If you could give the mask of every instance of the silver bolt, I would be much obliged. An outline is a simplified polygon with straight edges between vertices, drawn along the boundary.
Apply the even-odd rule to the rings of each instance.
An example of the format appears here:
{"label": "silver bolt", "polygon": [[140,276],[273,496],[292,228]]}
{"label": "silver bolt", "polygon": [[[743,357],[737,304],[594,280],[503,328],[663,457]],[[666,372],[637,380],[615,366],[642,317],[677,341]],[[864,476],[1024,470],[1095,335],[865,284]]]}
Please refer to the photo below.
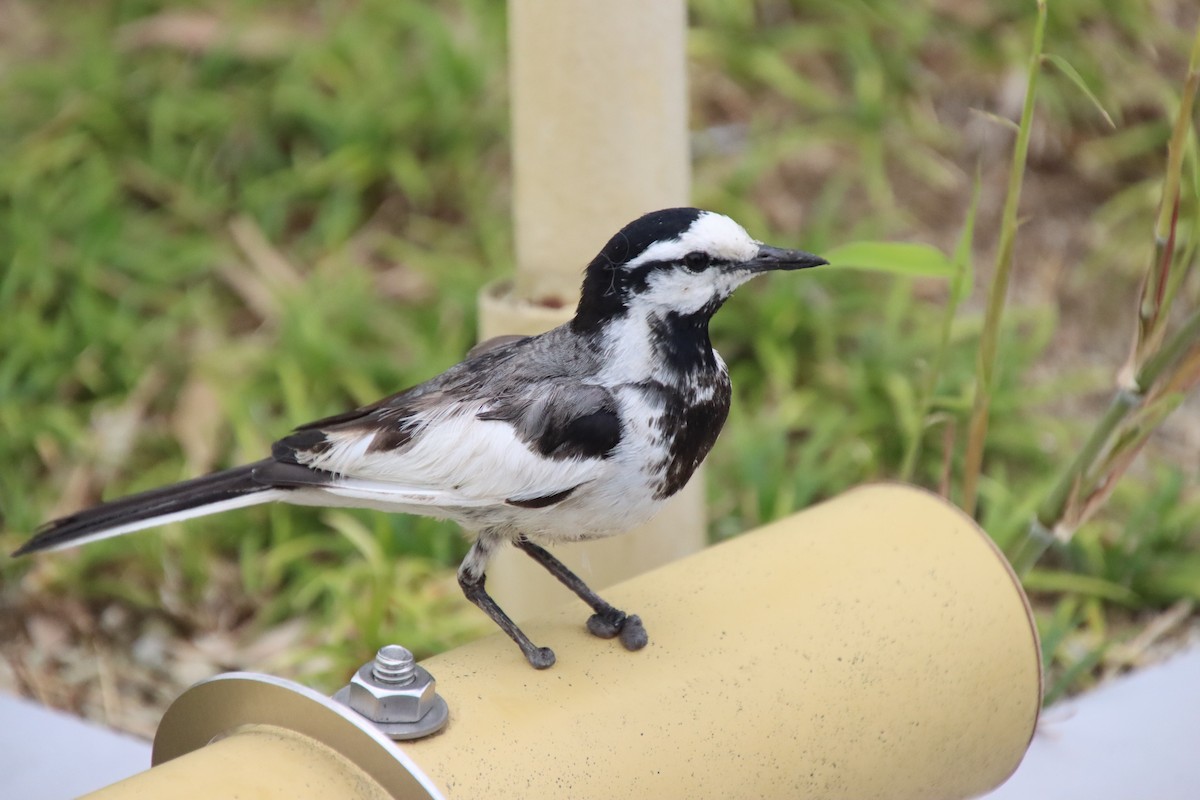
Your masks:
{"label": "silver bolt", "polygon": [[401,686],[411,683],[415,678],[415,661],[412,653],[401,645],[385,645],[379,650],[373,663],[371,672],[373,677],[382,684]]}
{"label": "silver bolt", "polygon": [[400,645],[388,645],[379,650],[374,660],[362,665],[351,678],[349,684],[335,694],[334,698],[376,725],[381,732],[395,740],[415,739],[434,733],[446,725],[449,713],[446,701],[436,693],[436,680],[427,670],[416,664],[410,651]]}

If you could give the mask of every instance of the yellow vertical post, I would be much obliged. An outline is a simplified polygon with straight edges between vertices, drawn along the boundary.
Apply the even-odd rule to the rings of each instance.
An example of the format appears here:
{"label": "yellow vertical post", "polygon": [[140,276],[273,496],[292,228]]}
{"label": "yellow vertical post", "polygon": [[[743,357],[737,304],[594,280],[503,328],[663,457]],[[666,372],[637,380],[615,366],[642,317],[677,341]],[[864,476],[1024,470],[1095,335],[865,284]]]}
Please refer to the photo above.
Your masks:
{"label": "yellow vertical post", "polygon": [[[512,97],[516,278],[487,288],[480,296],[480,337],[541,332],[570,319],[584,267],[615,231],[646,211],[688,204],[690,184],[685,51],[686,17],[684,0],[613,0],[601,3],[578,0],[509,0],[510,58]],[[561,546],[554,551],[587,581],[599,588],[700,549],[704,543],[703,481],[699,475],[653,522],[629,534],[600,541]],[[489,588],[512,615],[520,619],[568,597],[562,589],[522,554],[505,549],[489,568]]]}

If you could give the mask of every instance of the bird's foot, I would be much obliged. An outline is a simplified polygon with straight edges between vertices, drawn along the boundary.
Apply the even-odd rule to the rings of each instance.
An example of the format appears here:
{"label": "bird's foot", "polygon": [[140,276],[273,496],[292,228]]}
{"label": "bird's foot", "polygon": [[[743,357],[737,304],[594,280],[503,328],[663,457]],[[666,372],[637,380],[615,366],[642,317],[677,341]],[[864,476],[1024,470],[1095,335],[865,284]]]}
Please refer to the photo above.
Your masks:
{"label": "bird's foot", "polygon": [[553,650],[547,647],[532,647],[528,649],[522,648],[524,654],[529,664],[534,668],[540,670],[546,669],[554,665],[556,661],[556,656]]}
{"label": "bird's foot", "polygon": [[639,615],[629,615],[614,608],[612,613],[605,614],[599,613],[594,614],[587,620],[587,627],[590,633],[598,637],[608,639],[619,636],[622,645],[628,650],[633,651],[641,649],[648,643],[648,636]]}

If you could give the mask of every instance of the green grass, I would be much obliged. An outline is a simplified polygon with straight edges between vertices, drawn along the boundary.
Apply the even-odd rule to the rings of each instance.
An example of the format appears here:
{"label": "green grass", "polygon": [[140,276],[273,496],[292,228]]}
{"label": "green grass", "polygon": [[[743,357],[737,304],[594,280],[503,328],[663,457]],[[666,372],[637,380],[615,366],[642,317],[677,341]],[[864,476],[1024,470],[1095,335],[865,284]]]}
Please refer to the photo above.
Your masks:
{"label": "green grass", "polygon": [[[192,54],[173,47],[126,47],[132,24],[169,3],[31,4],[18,34],[0,42],[0,477],[6,549],[57,508],[145,488],[257,456],[292,425],[421,381],[459,359],[474,339],[474,291],[511,268],[503,5],[476,0],[441,3],[212,4],[235,31],[283,31],[286,46],[249,51],[234,38]],[[692,2],[691,62],[696,204],[729,213],[763,239],[822,252],[855,240],[928,241],[950,254],[961,237],[976,179],[981,197],[970,263],[990,275],[1013,133],[978,111],[1015,118],[1033,31],[1035,4],[942,3],[937,11],[896,2],[735,3]],[[1076,70],[1077,77],[1046,64],[1038,91],[1012,281],[1019,291],[1000,329],[977,517],[1002,546],[1018,542],[1055,476],[1080,448],[1121,363],[1134,314],[1190,39],[1143,0],[1066,0],[1050,3],[1044,49]],[[744,288],[717,318],[713,334],[734,375],[735,407],[708,474],[713,537],[727,537],[863,482],[906,474],[931,488],[962,472],[985,293],[966,272],[959,313],[946,317],[947,281],[866,271],[824,271]],[[35,591],[121,599],[148,614],[162,608],[166,578],[178,593],[169,613],[185,632],[203,629],[212,563],[239,560],[244,605],[264,626],[300,615],[311,620],[335,683],[383,638],[403,640],[424,655],[482,630],[479,616],[457,597],[450,571],[466,548],[451,525],[408,517],[273,507],[214,517],[36,562],[0,562],[7,604]],[[1106,509],[1032,574],[1056,693],[1086,686],[1132,622],[1200,592],[1196,466],[1152,445],[1153,454],[1124,481]],[[1185,230],[1194,231],[1196,155],[1185,158]],[[733,147],[708,146],[718,125]],[[1192,280],[1179,301],[1196,303]]]}

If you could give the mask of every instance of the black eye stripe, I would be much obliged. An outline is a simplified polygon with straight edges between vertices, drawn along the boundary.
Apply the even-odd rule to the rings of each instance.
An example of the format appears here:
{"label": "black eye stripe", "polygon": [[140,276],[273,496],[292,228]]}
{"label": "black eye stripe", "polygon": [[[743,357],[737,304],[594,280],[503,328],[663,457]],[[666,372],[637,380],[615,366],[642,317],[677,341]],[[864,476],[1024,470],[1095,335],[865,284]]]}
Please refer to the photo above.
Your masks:
{"label": "black eye stripe", "polygon": [[[626,268],[631,276],[640,276],[634,279],[643,283],[645,278],[652,273],[659,271],[676,269],[681,265],[692,271],[702,271],[713,266],[719,266],[733,264],[734,260],[723,258],[715,258],[709,254],[701,251],[693,251],[680,258],[648,261],[631,268]],[[704,262],[695,264],[688,262],[694,256],[701,256]]]}

